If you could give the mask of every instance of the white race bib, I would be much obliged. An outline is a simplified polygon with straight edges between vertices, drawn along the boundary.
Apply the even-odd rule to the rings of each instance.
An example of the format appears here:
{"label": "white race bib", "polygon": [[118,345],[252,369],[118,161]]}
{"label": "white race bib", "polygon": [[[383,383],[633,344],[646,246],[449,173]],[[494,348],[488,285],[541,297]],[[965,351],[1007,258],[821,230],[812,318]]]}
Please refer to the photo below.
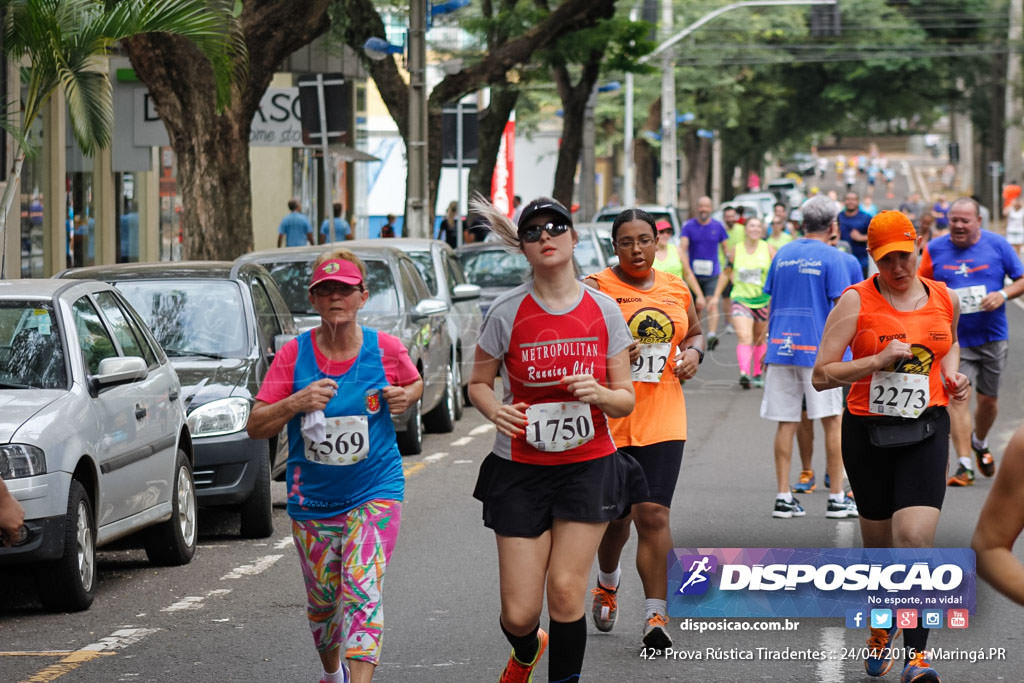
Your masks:
{"label": "white race bib", "polygon": [[526,411],[528,423],[526,429],[526,442],[538,450],[549,452],[562,452],[589,442],[594,436],[594,428],[589,404],[577,401],[560,403],[543,403],[530,406]]}
{"label": "white race bib", "polygon": [[342,466],[355,464],[365,459],[369,452],[368,420],[366,416],[339,416],[325,418],[326,424],[325,439],[317,444],[305,438],[305,456],[307,460],[321,464]]}
{"label": "white race bib", "polygon": [[708,276],[712,275],[714,267],[714,261],[707,259],[694,259],[692,265],[694,274],[698,276]]}
{"label": "white race bib", "polygon": [[738,282],[748,284],[757,285],[761,284],[762,272],[761,268],[753,268],[749,269],[742,269],[737,271],[737,278]]}
{"label": "white race bib", "polygon": [[632,363],[631,372],[631,380],[637,382],[658,383],[661,379],[672,345],[668,343],[653,343],[649,344],[638,344],[640,355],[638,359]]}
{"label": "white race bib", "polygon": [[870,389],[869,412],[873,414],[912,418],[917,418],[928,406],[930,399],[929,375],[879,371],[872,374]]}
{"label": "white race bib", "polygon": [[968,287],[953,289],[960,301],[960,314],[967,314],[974,313],[982,310],[981,306],[981,302],[987,293],[984,285],[976,285]]}

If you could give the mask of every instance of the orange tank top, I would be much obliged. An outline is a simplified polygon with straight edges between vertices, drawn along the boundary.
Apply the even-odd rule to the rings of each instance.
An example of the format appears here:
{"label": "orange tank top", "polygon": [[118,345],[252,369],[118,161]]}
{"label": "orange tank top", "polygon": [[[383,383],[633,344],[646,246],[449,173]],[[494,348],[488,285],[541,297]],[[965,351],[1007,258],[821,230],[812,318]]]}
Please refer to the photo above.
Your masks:
{"label": "orange tank top", "polygon": [[[893,339],[910,344],[913,357],[903,362],[899,368],[887,368],[886,371],[928,376],[928,407],[949,405],[940,370],[940,362],[952,346],[953,305],[946,284],[921,277],[928,292],[928,302],[916,311],[896,311],[877,288],[875,276],[849,287],[860,294],[861,301],[856,333],[850,345],[854,360],[879,353]],[[871,405],[897,397],[888,396],[876,386],[872,392],[872,374],[853,383],[846,404],[852,414],[866,416],[879,414],[880,407]]]}
{"label": "orange tank top", "polygon": [[610,268],[591,276],[599,283],[601,291],[615,299],[621,309],[634,340],[641,346],[641,359],[632,366],[635,406],[631,414],[622,418],[609,418],[608,424],[617,447],[648,445],[665,441],[686,439],[686,412],[682,388],[674,373],[676,352],[688,332],[688,311],[692,298],[689,288],[680,277],[653,269],[655,280],[651,289],[642,290],[625,283]]}

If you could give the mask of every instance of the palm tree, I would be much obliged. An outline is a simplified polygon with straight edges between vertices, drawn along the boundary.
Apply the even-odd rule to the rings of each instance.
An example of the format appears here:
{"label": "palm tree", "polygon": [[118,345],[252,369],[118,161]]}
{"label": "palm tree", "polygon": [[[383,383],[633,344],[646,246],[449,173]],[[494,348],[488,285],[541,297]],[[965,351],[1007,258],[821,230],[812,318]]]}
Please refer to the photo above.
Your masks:
{"label": "palm tree", "polygon": [[0,113],[0,126],[14,137],[12,169],[0,205],[0,278],[6,277],[6,221],[13,202],[26,154],[36,153],[28,141],[28,133],[50,97],[60,87],[66,99],[74,137],[84,153],[90,154],[110,144],[113,110],[111,85],[107,75],[97,69],[100,60],[117,41],[137,35],[151,33],[175,34],[190,39],[210,62],[215,76],[217,103],[219,110],[230,102],[233,83],[245,68],[247,53],[235,20],[240,10],[240,0],[0,0],[4,26],[3,51],[15,58],[26,57],[31,65],[22,71],[25,93],[18,110]]}

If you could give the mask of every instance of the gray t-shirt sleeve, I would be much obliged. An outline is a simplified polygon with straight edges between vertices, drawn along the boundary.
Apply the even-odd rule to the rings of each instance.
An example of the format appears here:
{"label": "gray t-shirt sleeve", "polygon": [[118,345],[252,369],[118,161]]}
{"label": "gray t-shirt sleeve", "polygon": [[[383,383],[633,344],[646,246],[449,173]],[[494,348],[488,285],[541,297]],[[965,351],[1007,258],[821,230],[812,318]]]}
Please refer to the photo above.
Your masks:
{"label": "gray t-shirt sleeve", "polygon": [[513,324],[519,307],[528,291],[528,287],[525,285],[515,288],[498,297],[490,307],[483,321],[479,338],[477,343],[478,347],[493,358],[503,358],[507,351]]}
{"label": "gray t-shirt sleeve", "polygon": [[612,357],[629,347],[633,340],[621,310],[616,301],[604,293],[588,288],[587,293],[593,297],[602,311],[608,331],[608,343],[607,356]]}

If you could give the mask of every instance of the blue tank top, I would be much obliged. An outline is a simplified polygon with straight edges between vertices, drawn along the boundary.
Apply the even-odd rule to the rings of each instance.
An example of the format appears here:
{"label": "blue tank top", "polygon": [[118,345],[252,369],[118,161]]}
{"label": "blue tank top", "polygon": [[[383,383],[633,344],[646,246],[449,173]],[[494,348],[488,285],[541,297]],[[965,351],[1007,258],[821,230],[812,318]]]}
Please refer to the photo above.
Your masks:
{"label": "blue tank top", "polygon": [[328,518],[346,512],[371,500],[402,500],[404,496],[404,475],[391,416],[381,391],[388,383],[383,365],[376,331],[362,326],[363,343],[359,354],[348,371],[337,377],[324,373],[317,364],[311,333],[307,331],[298,337],[298,352],[293,374],[293,391],[297,392],[318,379],[328,377],[338,383],[337,393],[323,410],[327,418],[342,416],[366,416],[369,441],[369,452],[365,459],[350,465],[328,465],[306,459],[307,440],[301,432],[301,412],[288,422],[289,454],[287,465],[287,507],[289,515],[296,520]]}

